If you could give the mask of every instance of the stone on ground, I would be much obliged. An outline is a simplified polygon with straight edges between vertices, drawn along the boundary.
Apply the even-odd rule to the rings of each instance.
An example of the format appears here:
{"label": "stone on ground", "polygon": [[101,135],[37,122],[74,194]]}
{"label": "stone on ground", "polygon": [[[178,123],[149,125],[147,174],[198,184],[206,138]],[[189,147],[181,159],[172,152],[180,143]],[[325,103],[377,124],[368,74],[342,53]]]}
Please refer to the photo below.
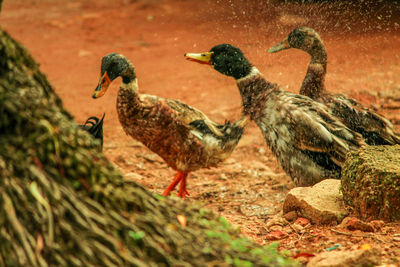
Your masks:
{"label": "stone on ground", "polygon": [[375,266],[380,264],[380,251],[375,248],[370,248],[372,249],[349,251],[338,251],[324,252],[319,254],[310,260],[306,267],[360,267]]}
{"label": "stone on ground", "polygon": [[345,203],[353,207],[360,217],[367,220],[378,219],[390,221],[400,220],[400,145],[394,146],[366,146],[357,151],[349,153],[342,170],[342,190]]}
{"label": "stone on ground", "polygon": [[299,216],[307,218],[314,224],[338,224],[348,213],[345,208],[340,189],[340,180],[332,179],[326,179],[311,187],[298,187],[290,190],[286,197],[283,207],[283,213],[285,214],[291,211],[296,211]]}

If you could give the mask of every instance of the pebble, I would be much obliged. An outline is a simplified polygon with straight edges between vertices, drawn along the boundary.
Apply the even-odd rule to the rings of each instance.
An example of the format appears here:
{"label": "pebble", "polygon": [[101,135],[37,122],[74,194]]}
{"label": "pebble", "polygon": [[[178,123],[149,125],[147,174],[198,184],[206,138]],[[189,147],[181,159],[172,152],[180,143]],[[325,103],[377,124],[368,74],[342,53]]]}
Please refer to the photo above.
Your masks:
{"label": "pebble", "polygon": [[268,220],[267,224],[266,222],[266,226],[269,230],[272,226],[276,225],[285,226],[289,224],[289,222],[284,218],[279,216],[275,216]]}
{"label": "pebble", "polygon": [[305,218],[300,217],[293,223],[299,225],[303,227],[307,226],[310,222],[309,220]]}
{"label": "pebble", "polygon": [[137,173],[133,172],[129,173],[126,173],[124,176],[125,179],[128,180],[133,180],[135,181],[144,179],[143,178],[143,176]]}
{"label": "pebble", "polygon": [[252,167],[257,170],[269,170],[270,172],[270,168],[264,164],[258,161],[256,161],[252,163]]}
{"label": "pebble", "polygon": [[221,180],[225,181],[226,179],[227,181],[227,175],[226,177],[225,173],[221,173],[221,174],[218,179]]}
{"label": "pebble", "polygon": [[291,227],[295,232],[301,234],[305,232],[305,231],[304,227],[298,224],[292,224]]}
{"label": "pebble", "polygon": [[289,235],[285,232],[281,230],[276,230],[278,231],[273,231],[269,233],[266,237],[267,240],[280,240],[288,236]]}
{"label": "pebble", "polygon": [[283,215],[283,216],[286,220],[292,222],[290,221],[295,221],[298,217],[297,212],[295,211],[291,211]]}
{"label": "pebble", "polygon": [[400,237],[393,237],[392,240],[396,242],[400,242]]}
{"label": "pebble", "polygon": [[346,217],[342,222],[340,225],[340,227],[345,228],[352,231],[357,230],[359,230],[365,232],[374,232],[375,230],[372,224],[362,221],[359,219],[355,217]]}

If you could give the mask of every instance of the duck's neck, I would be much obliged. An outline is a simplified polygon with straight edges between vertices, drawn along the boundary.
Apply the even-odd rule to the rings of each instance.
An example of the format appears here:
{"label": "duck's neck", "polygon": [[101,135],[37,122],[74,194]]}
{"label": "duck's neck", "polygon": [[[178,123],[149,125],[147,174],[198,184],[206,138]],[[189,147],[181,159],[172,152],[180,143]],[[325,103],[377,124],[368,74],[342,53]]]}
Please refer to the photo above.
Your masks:
{"label": "duck's neck", "polygon": [[326,49],[324,45],[320,40],[316,40],[308,53],[310,54],[311,58],[311,64],[320,64],[326,68],[327,60],[327,54]]}
{"label": "duck's neck", "polygon": [[117,102],[117,110],[121,118],[127,118],[132,116],[137,113],[140,106],[141,105],[138,90],[138,83],[136,78],[129,80],[123,79],[123,83],[121,85],[118,93]]}
{"label": "duck's neck", "polygon": [[310,51],[305,51],[310,54],[311,60],[309,64],[305,78],[300,89],[300,94],[308,96],[314,99],[319,99],[325,91],[325,86],[324,81],[326,72],[327,62],[327,55],[326,50],[322,42],[318,41],[319,42],[315,42]]}
{"label": "duck's neck", "polygon": [[133,96],[137,96],[139,94],[138,91],[138,83],[137,78],[132,79],[128,79],[123,77],[123,81],[120,87],[120,91],[121,90]]}
{"label": "duck's neck", "polygon": [[236,79],[236,82],[242,98],[243,110],[244,115],[248,115],[252,120],[256,120],[261,116],[264,109],[265,100],[268,98],[269,93],[273,90],[277,88],[277,85],[266,81],[262,74],[258,70],[256,67],[252,67],[250,73],[242,78]]}

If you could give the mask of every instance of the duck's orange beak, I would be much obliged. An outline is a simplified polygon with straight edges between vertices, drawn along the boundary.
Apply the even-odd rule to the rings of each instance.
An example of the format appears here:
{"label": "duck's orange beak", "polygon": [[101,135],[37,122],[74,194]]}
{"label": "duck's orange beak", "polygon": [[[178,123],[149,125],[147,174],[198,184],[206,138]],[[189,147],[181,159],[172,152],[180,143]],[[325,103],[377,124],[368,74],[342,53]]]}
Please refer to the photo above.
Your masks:
{"label": "duck's orange beak", "polygon": [[98,85],[94,91],[94,93],[92,97],[96,99],[104,95],[108,88],[111,82],[111,81],[106,71],[100,79]]}
{"label": "duck's orange beak", "polygon": [[213,53],[214,52],[206,52],[204,53],[185,53],[184,56],[187,60],[196,62],[202,64],[206,64],[211,65],[211,57]]}
{"label": "duck's orange beak", "polygon": [[285,38],[282,42],[268,49],[268,52],[271,53],[279,52],[280,51],[291,48],[287,38]]}

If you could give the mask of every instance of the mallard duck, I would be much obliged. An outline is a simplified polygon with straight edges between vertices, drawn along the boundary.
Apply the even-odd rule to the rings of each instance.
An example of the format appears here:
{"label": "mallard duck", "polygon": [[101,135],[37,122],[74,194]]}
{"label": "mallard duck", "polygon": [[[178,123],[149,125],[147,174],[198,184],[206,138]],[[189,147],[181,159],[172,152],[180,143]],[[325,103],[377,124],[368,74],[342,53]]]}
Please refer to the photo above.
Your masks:
{"label": "mallard duck", "polygon": [[300,89],[300,94],[305,95],[328,106],[331,113],[337,117],[349,128],[359,133],[364,137],[367,144],[374,145],[391,145],[400,143],[400,136],[396,134],[390,121],[373,111],[363,106],[355,100],[351,99],[339,94],[335,95],[327,93],[324,82],[327,68],[327,54],[326,49],[320,36],[316,31],[308,27],[300,27],[295,29],[280,43],[270,48],[268,52],[273,53],[287,49],[294,48],[302,50],[308,53],[311,58],[304,80]]}
{"label": "mallard duck", "polygon": [[163,193],[166,197],[180,183],[178,196],[184,198],[188,193],[186,186],[186,180],[189,172],[202,168],[214,167],[229,157],[241,138],[247,119],[243,118],[234,123],[227,121],[223,124],[219,124],[210,120],[207,116],[200,111],[178,100],[168,99],[146,94],[140,94],[138,90],[138,83],[134,66],[125,56],[115,53],[107,54],[102,60],[100,80],[92,98],[97,98],[104,95],[110,83],[118,77],[122,77],[122,84],[119,89],[117,100],[117,111],[120,122],[126,134],[139,141],[162,158],[172,168],[177,171],[174,180]]}
{"label": "mallard duck", "polygon": [[326,106],[307,97],[282,90],[278,85],[267,81],[256,67],[251,64],[240,49],[228,44],[220,44],[212,48],[209,52],[201,53],[186,53],[185,57],[189,60],[210,65],[216,70],[225,75],[230,76],[235,79],[242,98],[243,114],[250,117],[259,127],[267,144],[275,155],[284,169],[291,177],[296,185],[301,186],[312,185],[326,178],[340,178],[341,170],[347,152],[357,149],[363,144],[363,137],[348,128],[339,120],[331,114]]}
{"label": "mallard duck", "polygon": [[84,124],[83,125],[79,125],[79,127],[88,132],[96,139],[98,139],[100,142],[100,150],[102,150],[103,144],[103,121],[105,116],[105,112],[100,120],[99,118],[98,118],[94,116],[88,118]]}

